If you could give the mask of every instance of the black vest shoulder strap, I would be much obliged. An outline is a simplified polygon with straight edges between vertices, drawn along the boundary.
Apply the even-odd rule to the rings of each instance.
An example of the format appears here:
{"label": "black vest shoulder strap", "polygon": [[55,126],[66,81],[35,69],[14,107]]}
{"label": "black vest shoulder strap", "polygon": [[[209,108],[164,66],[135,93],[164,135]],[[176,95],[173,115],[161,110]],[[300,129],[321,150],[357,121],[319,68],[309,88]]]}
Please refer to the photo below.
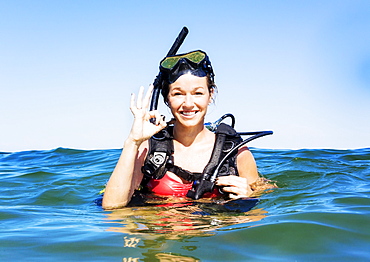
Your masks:
{"label": "black vest shoulder strap", "polygon": [[144,179],[148,179],[152,178],[159,179],[163,177],[166,171],[166,165],[173,164],[172,155],[174,151],[173,146],[173,138],[172,134],[173,130],[173,126],[168,126],[155,135],[149,139],[149,148],[147,156],[141,169],[144,175]]}
{"label": "black vest shoulder strap", "polygon": [[[241,136],[236,132],[234,128],[222,122],[217,128],[215,132],[216,134],[216,140],[215,144],[210,161],[204,169],[203,174],[207,175],[211,175],[215,170],[217,166],[225,155],[233,148],[241,142],[242,140]],[[218,176],[232,175],[238,175],[236,164],[236,158],[237,152],[235,152],[225,163],[220,170]]]}
{"label": "black vest shoulder strap", "polygon": [[[158,179],[162,178],[167,171],[170,171],[188,181],[194,181],[199,179],[203,175],[199,173],[193,173],[174,165],[172,155],[174,151],[173,144],[173,127],[169,126],[164,129],[154,136],[149,139],[149,150],[142,169],[144,176],[144,183],[147,183],[151,178]],[[203,174],[212,174],[220,161],[228,152],[242,141],[240,136],[231,126],[221,123],[215,131],[216,139],[210,160],[203,171]],[[238,175],[236,164],[236,153],[227,160],[220,170],[218,175]]]}

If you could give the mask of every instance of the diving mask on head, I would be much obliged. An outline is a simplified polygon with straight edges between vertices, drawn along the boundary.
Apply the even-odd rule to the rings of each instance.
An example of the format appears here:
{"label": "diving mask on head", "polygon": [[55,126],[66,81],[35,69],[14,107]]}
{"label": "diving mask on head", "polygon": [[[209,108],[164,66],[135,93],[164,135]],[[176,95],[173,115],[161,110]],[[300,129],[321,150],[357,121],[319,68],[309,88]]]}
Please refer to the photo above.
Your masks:
{"label": "diving mask on head", "polygon": [[160,63],[160,71],[162,75],[169,83],[174,83],[182,74],[190,73],[195,76],[204,77],[208,74],[210,75],[212,81],[213,81],[214,75],[210,60],[205,52],[200,50],[196,50],[188,53],[170,56],[165,57]]}

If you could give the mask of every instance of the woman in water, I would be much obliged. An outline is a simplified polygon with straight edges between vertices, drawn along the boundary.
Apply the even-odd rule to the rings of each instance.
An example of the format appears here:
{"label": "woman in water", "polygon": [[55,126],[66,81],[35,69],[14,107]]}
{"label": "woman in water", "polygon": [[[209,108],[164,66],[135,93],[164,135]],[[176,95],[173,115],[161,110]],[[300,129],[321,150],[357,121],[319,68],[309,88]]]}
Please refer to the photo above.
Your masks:
{"label": "woman in water", "polygon": [[[204,123],[208,105],[212,103],[215,93],[214,74],[208,57],[205,52],[199,50],[189,53],[165,58],[160,65],[162,84],[162,95],[174,118],[172,130],[173,152],[171,158],[174,164],[186,173],[194,174],[201,173],[209,162],[215,145],[216,135],[205,127]],[[166,128],[167,124],[157,110],[152,111],[148,110],[151,96],[153,91],[153,85],[151,85],[145,94],[143,86],[139,91],[137,97],[132,94],[130,108],[134,118],[131,130],[126,140],[119,160],[106,186],[102,204],[104,209],[113,209],[127,206],[135,191],[146,181],[144,185],[153,193],[161,195],[167,195],[186,196],[186,192],[192,188],[194,179],[189,181],[174,171],[166,171],[159,177],[150,178],[148,182],[144,177],[143,170],[149,150],[149,139],[162,130]],[[234,159],[235,170],[228,175],[219,176],[214,184],[222,189],[222,192],[232,199],[247,197],[254,193],[251,185],[259,180],[256,164],[253,156],[247,147],[243,146],[238,151]]]}

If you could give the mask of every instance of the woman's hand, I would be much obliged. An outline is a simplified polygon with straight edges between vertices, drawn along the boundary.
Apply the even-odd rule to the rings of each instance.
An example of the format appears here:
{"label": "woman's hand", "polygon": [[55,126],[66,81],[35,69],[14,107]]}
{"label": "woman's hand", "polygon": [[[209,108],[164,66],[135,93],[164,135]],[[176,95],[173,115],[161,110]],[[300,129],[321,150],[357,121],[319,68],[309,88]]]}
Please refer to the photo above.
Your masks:
{"label": "woman's hand", "polygon": [[248,178],[231,175],[227,176],[222,176],[218,177],[215,184],[218,186],[222,186],[222,191],[229,193],[229,197],[232,199],[236,199],[245,197],[249,197],[252,193],[251,187],[250,187],[248,183],[247,179]]}
{"label": "woman's hand", "polygon": [[[153,89],[153,85],[150,86],[144,97],[144,87],[140,87],[140,89],[136,101],[135,100],[136,96],[133,93],[131,96],[131,100],[130,109],[134,116],[134,122],[132,126],[129,138],[139,145],[144,141],[149,139],[152,136],[157,133],[161,130],[166,127],[166,123],[162,117],[157,110],[152,111],[148,111],[150,100]],[[150,121],[151,117],[155,119],[155,123],[151,123]]]}

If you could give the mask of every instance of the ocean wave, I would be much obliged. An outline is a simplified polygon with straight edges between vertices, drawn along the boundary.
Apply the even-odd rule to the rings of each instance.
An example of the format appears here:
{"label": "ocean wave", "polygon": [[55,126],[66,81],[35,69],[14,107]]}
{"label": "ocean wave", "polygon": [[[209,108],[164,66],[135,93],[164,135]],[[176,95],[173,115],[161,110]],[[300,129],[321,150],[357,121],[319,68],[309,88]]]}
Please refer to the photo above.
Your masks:
{"label": "ocean wave", "polygon": [[[53,258],[57,260],[65,256],[72,260],[86,260],[83,254],[100,259],[109,250],[115,259],[124,252],[132,257],[145,257],[146,252],[182,253],[195,257],[205,257],[202,251],[212,247],[213,253],[207,255],[207,260],[277,260],[309,260],[313,259],[328,260],[364,259],[369,257],[370,231],[367,226],[370,216],[370,149],[342,150],[325,149],[277,150],[252,148],[261,175],[276,182],[279,188],[261,194],[257,205],[248,212],[236,209],[228,210],[216,204],[202,203],[195,205],[130,207],[115,211],[105,211],[94,202],[112,172],[120,154],[120,150],[85,150],[59,148],[51,150],[26,151],[10,153],[0,153],[1,209],[0,215],[2,250],[3,257],[10,258],[10,254],[26,246],[27,250],[19,255],[18,260],[27,260],[28,256]],[[137,248],[125,248],[121,246],[130,241],[139,241]]]}

